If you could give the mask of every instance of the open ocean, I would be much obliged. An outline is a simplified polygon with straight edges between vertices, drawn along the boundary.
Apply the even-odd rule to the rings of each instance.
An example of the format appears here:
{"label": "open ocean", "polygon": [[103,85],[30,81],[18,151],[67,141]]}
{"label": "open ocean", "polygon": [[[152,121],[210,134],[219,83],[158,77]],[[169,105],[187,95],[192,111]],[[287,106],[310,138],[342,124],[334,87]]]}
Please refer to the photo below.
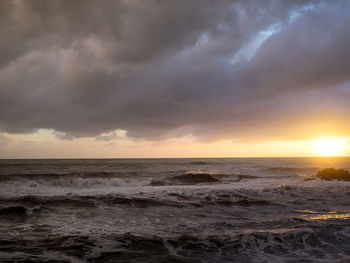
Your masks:
{"label": "open ocean", "polygon": [[331,167],[350,169],[350,158],[237,158],[233,159],[106,159],[64,160],[0,160],[0,262],[109,262],[290,262],[350,262],[350,182],[334,181],[306,180],[323,168]]}

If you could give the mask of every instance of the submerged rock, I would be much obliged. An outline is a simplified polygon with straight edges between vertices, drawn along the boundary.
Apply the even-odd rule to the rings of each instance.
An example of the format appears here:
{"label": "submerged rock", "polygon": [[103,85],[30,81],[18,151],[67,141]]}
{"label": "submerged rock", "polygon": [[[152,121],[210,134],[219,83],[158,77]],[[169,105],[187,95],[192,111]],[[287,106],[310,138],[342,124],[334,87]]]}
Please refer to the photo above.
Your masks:
{"label": "submerged rock", "polygon": [[0,220],[12,221],[15,222],[24,221],[28,216],[28,212],[26,208],[22,206],[11,206],[9,207],[4,207],[0,208]]}
{"label": "submerged rock", "polygon": [[173,181],[177,181],[185,184],[189,184],[208,183],[221,181],[212,176],[211,174],[207,173],[189,173],[185,174],[172,177],[171,180]]}
{"label": "submerged rock", "polygon": [[322,170],[317,173],[316,178],[319,178],[323,180],[335,180],[350,181],[350,172],[346,170],[342,169],[327,168]]}
{"label": "submerged rock", "polygon": [[183,174],[171,177],[166,179],[160,180],[153,180],[151,183],[152,186],[177,185],[194,185],[202,183],[213,183],[220,182],[220,180],[215,178],[214,176],[208,173],[185,173],[187,174]]}

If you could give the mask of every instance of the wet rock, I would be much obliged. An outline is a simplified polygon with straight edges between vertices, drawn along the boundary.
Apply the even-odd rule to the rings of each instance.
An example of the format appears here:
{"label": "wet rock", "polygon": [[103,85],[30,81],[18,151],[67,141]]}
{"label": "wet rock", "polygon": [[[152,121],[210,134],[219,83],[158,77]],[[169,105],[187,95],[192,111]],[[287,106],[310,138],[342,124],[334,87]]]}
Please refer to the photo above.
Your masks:
{"label": "wet rock", "polygon": [[350,181],[350,175],[349,171],[342,169],[327,168],[320,171],[316,174],[316,178],[319,178],[323,180],[335,180]]}
{"label": "wet rock", "polygon": [[28,217],[28,213],[26,208],[22,206],[9,206],[11,207],[6,207],[0,208],[0,219],[8,221],[19,222],[19,221],[23,221]]}
{"label": "wet rock", "polygon": [[216,182],[220,181],[212,176],[211,174],[205,173],[188,173],[186,174],[180,175],[172,177],[171,180],[181,182],[185,184],[192,184],[205,183]]}
{"label": "wet rock", "polygon": [[220,175],[214,175],[207,173],[185,173],[187,174],[183,174],[171,177],[166,179],[160,180],[152,180],[151,185],[154,186],[175,185],[194,185],[202,183],[213,183],[220,182],[220,180],[214,177]]}

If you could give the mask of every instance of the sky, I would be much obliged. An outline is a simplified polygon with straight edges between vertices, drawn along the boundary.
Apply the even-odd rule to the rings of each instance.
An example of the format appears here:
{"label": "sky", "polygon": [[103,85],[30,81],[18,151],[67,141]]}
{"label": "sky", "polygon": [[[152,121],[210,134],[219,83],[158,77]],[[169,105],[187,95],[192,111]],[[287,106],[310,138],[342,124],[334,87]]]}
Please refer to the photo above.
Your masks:
{"label": "sky", "polygon": [[293,1],[275,0],[258,1],[252,0],[98,0],[0,0],[0,158],[92,158],[169,157],[211,157],[316,156],[324,154],[316,141],[327,139],[333,143],[342,141],[342,149],[337,151],[336,155],[350,155],[347,139],[350,131],[350,0],[297,0]]}

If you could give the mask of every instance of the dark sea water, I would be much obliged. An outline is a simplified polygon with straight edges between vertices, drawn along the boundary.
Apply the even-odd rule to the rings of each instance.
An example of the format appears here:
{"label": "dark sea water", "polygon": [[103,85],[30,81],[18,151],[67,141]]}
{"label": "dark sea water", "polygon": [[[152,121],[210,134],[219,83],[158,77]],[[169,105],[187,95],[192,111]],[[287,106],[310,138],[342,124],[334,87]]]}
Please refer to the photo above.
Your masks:
{"label": "dark sea water", "polygon": [[350,169],[350,158],[259,158],[254,159],[123,159],[73,160],[0,160],[0,262],[205,262],[350,262],[350,182],[307,180],[319,170],[328,167]]}

